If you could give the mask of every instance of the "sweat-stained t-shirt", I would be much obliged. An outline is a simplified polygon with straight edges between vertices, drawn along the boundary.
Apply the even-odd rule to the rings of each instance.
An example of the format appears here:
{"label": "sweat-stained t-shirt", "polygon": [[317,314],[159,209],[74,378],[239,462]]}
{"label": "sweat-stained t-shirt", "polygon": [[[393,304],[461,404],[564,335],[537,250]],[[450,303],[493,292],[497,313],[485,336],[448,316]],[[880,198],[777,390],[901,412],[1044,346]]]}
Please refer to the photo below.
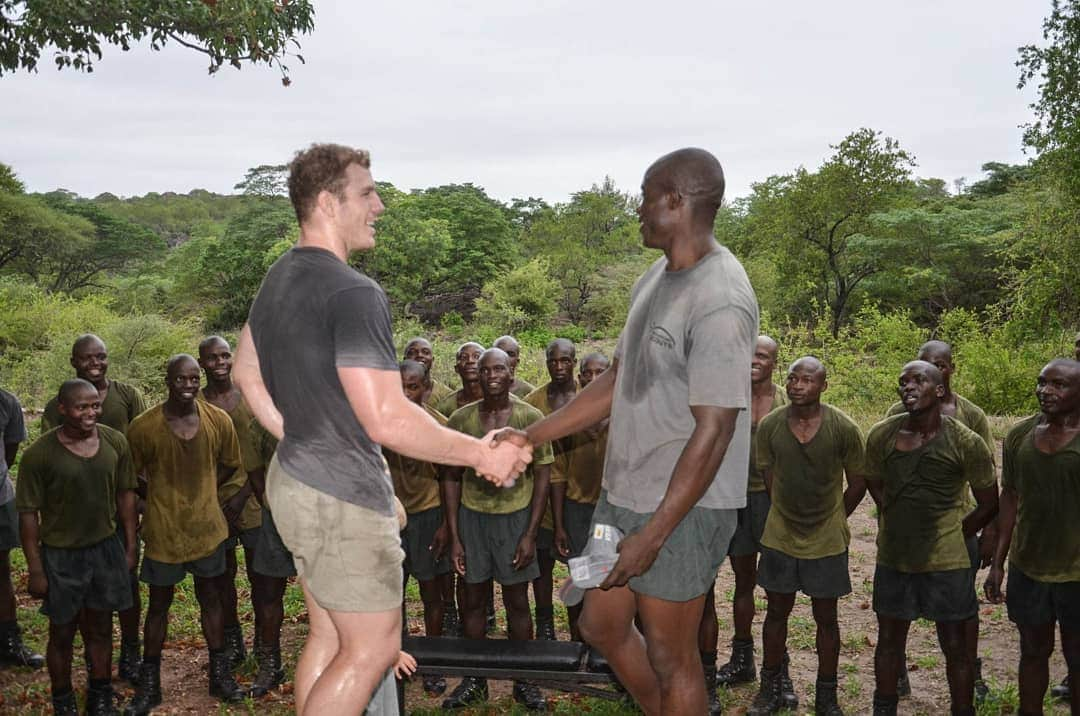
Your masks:
{"label": "sweat-stained t-shirt", "polygon": [[12,394],[0,388],[0,505],[6,504],[15,498],[15,490],[9,475],[9,467],[6,463],[6,445],[21,443],[28,438],[21,406],[17,398]]}
{"label": "sweat-stained t-shirt", "polygon": [[[402,504],[407,514],[414,514],[440,506],[440,499],[437,469],[432,463],[418,460],[401,455],[383,446],[383,453],[389,467],[395,494]],[[425,405],[424,410],[442,426],[447,425],[447,419],[432,408]]]}
{"label": "sweat-stained t-shirt", "polygon": [[445,416],[449,416],[459,409],[458,402],[458,396],[462,393],[462,389],[452,391],[448,394],[443,396],[438,402],[430,401],[429,403],[436,411]]}
{"label": "sweat-stained t-shirt", "polygon": [[511,390],[512,394],[519,398],[523,399],[537,389],[532,384],[520,378],[516,378],[516,381]]}
{"label": "sweat-stained t-shirt", "polygon": [[[130,423],[148,407],[145,399],[138,389],[124,382],[109,379],[109,388],[101,407],[102,411],[98,422],[126,434]],[[58,426],[63,423],[58,408],[58,398],[54,396],[46,405],[40,424],[42,433]]]}
{"label": "sweat-stained t-shirt", "polygon": [[654,512],[664,497],[676,463],[696,426],[690,405],[739,408],[734,434],[714,480],[696,506],[714,509],[740,508],[746,505],[750,442],[750,364],[758,333],[758,310],[756,298],[740,262],[722,246],[687,269],[666,272],[667,258],[661,257],[640,278],[633,289],[628,317],[614,353],[618,368],[612,406],[603,484],[609,503],[641,514]]}
{"label": "sweat-stained t-shirt", "polygon": [[434,379],[432,381],[432,389],[424,405],[429,405],[433,408],[445,398],[454,392],[450,387]]}
{"label": "sweat-stained t-shirt", "polygon": [[263,381],[284,421],[284,437],[276,452],[281,466],[292,478],[333,497],[391,516],[395,514],[393,489],[379,445],[373,441],[356,418],[338,377],[338,367],[357,367],[398,372],[387,299],[380,285],[325,250],[312,247],[294,247],[281,256],[268,272],[250,310],[248,322],[257,351]]}
{"label": "sweat-stained t-shirt", "polygon": [[147,479],[147,496],[141,531],[148,557],[161,562],[176,564],[196,560],[211,554],[228,535],[228,527],[218,501],[218,464],[242,470],[242,460],[233,422],[226,412],[201,400],[194,402],[199,415],[199,428],[192,440],[183,440],[172,431],[163,413],[163,402],[140,415],[130,426],[128,434],[135,470]]}
{"label": "sweat-stained t-shirt", "polygon": [[961,523],[969,510],[966,504],[967,490],[993,487],[996,483],[990,451],[978,435],[951,416],[943,416],[939,432],[931,441],[915,450],[905,452],[895,449],[896,437],[908,416],[899,415],[884,419],[872,427],[867,438],[863,473],[867,480],[884,481],[884,497],[879,519],[877,563],[903,572],[916,573],[971,568]]}
{"label": "sweat-stained t-shirt", "polygon": [[53,429],[39,437],[25,452],[21,461],[17,488],[16,507],[20,512],[38,512],[40,516],[40,540],[49,547],[71,549],[93,546],[116,532],[117,490],[135,490],[137,485],[128,443],[123,434],[106,426],[98,425],[99,448],[93,457],[82,457],[73,453],[59,441],[58,429]]}
{"label": "sweat-stained t-shirt", "polygon": [[[748,489],[748,493],[765,491],[766,487],[763,474],[756,466],[754,457],[755,453],[756,435],[758,429],[757,425],[751,424],[751,453],[749,470]],[[785,389],[773,384],[773,400],[771,410],[775,410],[789,403]],[[762,420],[766,416],[762,416]]]}
{"label": "sweat-stained t-shirt", "polygon": [[[533,459],[526,471],[518,477],[513,487],[499,487],[479,476],[470,467],[465,470],[462,481],[461,505],[475,511],[490,514],[507,514],[529,507],[532,499],[534,479],[534,467],[540,465],[551,465],[555,459],[549,442],[534,447]],[[448,428],[476,437],[482,437],[487,433],[480,421],[479,409],[481,402],[477,401],[454,412],[448,419]],[[511,395],[512,412],[507,426],[522,430],[544,417],[537,409]]]}
{"label": "sweat-stained t-shirt", "polygon": [[[570,447],[570,438],[566,438],[552,442],[554,458],[550,471],[550,484],[561,484],[567,481],[568,454],[566,449]],[[522,400],[536,408],[545,416],[549,415],[553,411],[548,399],[547,389],[551,382],[549,382],[529,392]],[[542,519],[541,526],[549,530],[555,528],[550,500]]]}
{"label": "sweat-stained t-shirt", "polygon": [[567,485],[566,498],[579,503],[596,505],[601,491],[603,470],[607,446],[608,428],[606,423],[595,435],[585,431],[569,436],[572,442],[567,469]]}
{"label": "sweat-stained t-shirt", "polygon": [[[226,411],[232,420],[240,450],[243,469],[237,471],[223,484],[218,487],[219,502],[223,504],[240,490],[247,481],[247,472],[265,467],[257,445],[258,437],[253,430],[254,416],[242,396],[232,411]],[[253,493],[245,503],[237,522],[237,526],[241,531],[260,527],[262,520],[261,507]],[[200,389],[197,398],[211,405]]]}
{"label": "sweat-stained t-shirt", "polygon": [[1035,580],[1054,583],[1080,581],[1080,436],[1052,455],[1042,452],[1034,445],[1034,431],[1039,423],[1040,414],[1021,421],[1008,434],[1004,444],[1002,486],[1013,489],[1018,495],[1017,515],[1009,557],[1010,563]]}
{"label": "sweat-stained t-shirt", "polygon": [[771,506],[761,541],[763,545],[800,559],[816,559],[842,554],[851,540],[844,505],[845,475],[856,476],[861,469],[864,457],[863,437],[856,423],[841,411],[830,405],[822,404],[821,425],[809,443],[801,444],[792,432],[788,423],[789,406],[778,408],[760,420],[757,428],[754,461],[760,473],[772,472]]}

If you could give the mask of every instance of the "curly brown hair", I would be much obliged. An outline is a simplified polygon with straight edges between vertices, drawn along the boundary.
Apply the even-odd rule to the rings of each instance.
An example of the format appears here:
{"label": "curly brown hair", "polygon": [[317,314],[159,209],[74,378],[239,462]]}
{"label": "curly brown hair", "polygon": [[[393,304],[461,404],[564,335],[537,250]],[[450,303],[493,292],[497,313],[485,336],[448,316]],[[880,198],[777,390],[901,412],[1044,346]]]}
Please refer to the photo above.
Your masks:
{"label": "curly brown hair", "polygon": [[303,223],[309,216],[320,192],[326,190],[341,199],[346,181],[345,173],[348,166],[355,163],[367,169],[371,168],[369,151],[330,143],[316,143],[304,150],[298,151],[289,165],[289,172],[288,184],[289,196],[299,222]]}

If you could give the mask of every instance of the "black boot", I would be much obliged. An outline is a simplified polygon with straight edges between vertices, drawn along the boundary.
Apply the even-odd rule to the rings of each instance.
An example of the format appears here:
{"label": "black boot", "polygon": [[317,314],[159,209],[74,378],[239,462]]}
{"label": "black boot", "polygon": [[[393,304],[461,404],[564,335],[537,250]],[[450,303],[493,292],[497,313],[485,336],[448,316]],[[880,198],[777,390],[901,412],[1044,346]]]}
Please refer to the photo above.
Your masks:
{"label": "black boot", "polygon": [[989,689],[983,678],[982,671],[982,662],[981,658],[976,658],[974,664],[974,699],[976,704],[980,704],[984,702],[989,695]]}
{"label": "black boot", "polygon": [[246,697],[246,693],[236,682],[232,674],[232,669],[230,663],[230,651],[227,647],[216,651],[210,650],[209,675],[209,694],[225,702],[236,702],[241,701]]}
{"label": "black boot", "polygon": [[723,708],[717,696],[717,679],[716,656],[715,652],[706,653],[702,652],[701,656],[703,667],[705,686],[707,694],[707,707],[709,716],[718,716],[723,713]]}
{"label": "black boot", "polygon": [[553,641],[557,639],[555,631],[553,607],[546,608],[536,607],[536,638],[540,640],[549,640]]}
{"label": "black boot", "polygon": [[225,648],[229,654],[229,662],[230,668],[234,670],[244,662],[247,656],[242,628],[239,624],[231,626],[224,627],[224,640]]}
{"label": "black boot", "polygon": [[834,676],[832,679],[818,679],[816,682],[815,693],[815,716],[844,716],[844,713],[840,707],[837,700],[837,688],[838,684],[837,680]]}
{"label": "black boot", "polygon": [[37,669],[45,666],[45,659],[42,655],[35,653],[25,646],[21,637],[21,630],[15,621],[0,623],[0,665],[9,666],[23,666]]}
{"label": "black boot", "polygon": [[898,695],[886,696],[875,693],[873,699],[873,708],[872,712],[873,716],[897,716],[898,701],[899,699]]}
{"label": "black boot", "polygon": [[454,710],[468,707],[486,701],[488,697],[488,688],[486,679],[466,676],[461,681],[448,698],[443,701],[441,708],[445,710]]}
{"label": "black boot", "polygon": [[138,682],[140,661],[140,644],[137,639],[133,642],[121,642],[118,664],[118,674],[119,678],[123,679],[134,685]]}
{"label": "black boot", "polygon": [[442,695],[446,691],[447,685],[445,678],[441,675],[425,675],[422,680],[422,687],[425,693],[432,696]]}
{"label": "black boot", "polygon": [[139,670],[139,677],[136,686],[136,691],[131,701],[124,710],[125,716],[144,716],[150,713],[151,709],[162,702],[160,675],[160,659],[150,662],[142,661]]}
{"label": "black boot", "polygon": [[116,716],[121,712],[116,708],[114,693],[110,682],[96,686],[90,686],[87,690],[85,712],[86,716]]}
{"label": "black boot", "polygon": [[900,673],[897,682],[897,698],[906,698],[911,696],[911,687],[905,656],[905,663],[902,663]]}
{"label": "black boot", "polygon": [[1051,697],[1058,700],[1068,701],[1071,697],[1070,682],[1067,675],[1060,684],[1052,687],[1050,690]]}
{"label": "black boot", "polygon": [[754,643],[752,639],[747,640],[733,639],[730,661],[717,669],[717,685],[728,687],[743,683],[751,683],[757,679],[757,673],[754,656]]}
{"label": "black boot", "polygon": [[519,681],[515,681],[513,687],[512,693],[514,700],[525,707],[527,711],[534,712],[543,712],[547,710],[547,703],[545,699],[537,686],[528,682]]}
{"label": "black boot", "polygon": [[60,695],[55,694],[51,696],[52,705],[55,716],[79,716],[75,695],[73,691],[68,691]]}
{"label": "black boot", "polygon": [[789,710],[794,711],[798,708],[799,700],[794,690],[793,683],[790,676],[789,669],[790,661],[789,654],[785,651],[780,670],[780,683],[781,691],[780,695],[782,707]]}
{"label": "black boot", "polygon": [[255,656],[259,667],[249,692],[251,697],[260,698],[282,683],[286,677],[282,665],[280,647],[266,646],[260,644],[255,651]]}
{"label": "black boot", "polygon": [[770,669],[763,666],[760,673],[760,688],[747,712],[747,716],[769,716],[779,711],[783,706],[781,699],[781,669]]}

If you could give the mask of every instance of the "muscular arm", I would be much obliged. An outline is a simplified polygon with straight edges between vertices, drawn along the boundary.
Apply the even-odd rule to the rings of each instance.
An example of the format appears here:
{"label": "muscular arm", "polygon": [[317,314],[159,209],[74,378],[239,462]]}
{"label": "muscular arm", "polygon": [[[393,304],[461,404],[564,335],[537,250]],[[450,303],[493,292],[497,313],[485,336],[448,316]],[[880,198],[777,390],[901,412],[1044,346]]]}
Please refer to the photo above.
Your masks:
{"label": "muscular arm", "polygon": [[586,430],[610,415],[619,360],[615,359],[608,370],[606,370],[564,406],[526,428],[525,432],[530,442],[534,445],[550,442],[566,436]]}
{"label": "muscular arm", "polygon": [[998,501],[999,509],[996,523],[997,529],[997,540],[991,567],[984,586],[986,596],[992,603],[1002,603],[1004,596],[1001,591],[1001,587],[1004,577],[1004,566],[1011,542],[1016,522],[1018,503],[1018,495],[1013,487],[1003,487]]}
{"label": "muscular arm", "polygon": [[844,505],[846,515],[850,516],[863,499],[867,491],[867,482],[862,476],[845,472],[848,486],[844,493]]}
{"label": "muscular arm", "polygon": [[280,442],[283,436],[283,420],[266,388],[262,378],[257,352],[251,334],[249,327],[246,323],[241,332],[234,358],[232,377],[259,423]]}
{"label": "muscular arm", "polygon": [[118,511],[120,523],[125,535],[125,544],[129,570],[134,569],[136,562],[137,529],[136,496],[135,490],[126,489],[118,491]]}
{"label": "muscular arm", "polygon": [[986,488],[973,489],[972,492],[976,500],[976,508],[966,515],[963,521],[963,532],[965,539],[973,536],[996,516],[999,510],[999,498],[996,484]]}
{"label": "muscular arm", "polygon": [[867,489],[880,513],[883,508],[884,490],[884,483],[882,480],[872,479],[865,479]]}
{"label": "muscular arm", "polygon": [[619,546],[619,560],[601,587],[622,586],[631,577],[644,573],[652,564],[661,547],[679,523],[701,498],[711,484],[728,449],[740,409],[708,406],[689,406],[696,422],[695,428],[675,466],[672,477],[664,496],[656,511],[640,531],[624,538]]}

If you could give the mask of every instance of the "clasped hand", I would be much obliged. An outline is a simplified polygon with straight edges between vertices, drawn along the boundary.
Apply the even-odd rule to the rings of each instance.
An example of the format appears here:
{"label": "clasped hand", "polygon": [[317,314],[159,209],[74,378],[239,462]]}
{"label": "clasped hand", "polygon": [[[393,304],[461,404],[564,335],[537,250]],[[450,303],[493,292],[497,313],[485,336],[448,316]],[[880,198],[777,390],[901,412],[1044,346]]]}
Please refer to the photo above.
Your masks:
{"label": "clasped hand", "polygon": [[490,431],[481,441],[488,448],[482,451],[480,464],[476,466],[476,473],[498,486],[511,486],[532,460],[533,448],[525,433],[512,428],[504,428]]}

